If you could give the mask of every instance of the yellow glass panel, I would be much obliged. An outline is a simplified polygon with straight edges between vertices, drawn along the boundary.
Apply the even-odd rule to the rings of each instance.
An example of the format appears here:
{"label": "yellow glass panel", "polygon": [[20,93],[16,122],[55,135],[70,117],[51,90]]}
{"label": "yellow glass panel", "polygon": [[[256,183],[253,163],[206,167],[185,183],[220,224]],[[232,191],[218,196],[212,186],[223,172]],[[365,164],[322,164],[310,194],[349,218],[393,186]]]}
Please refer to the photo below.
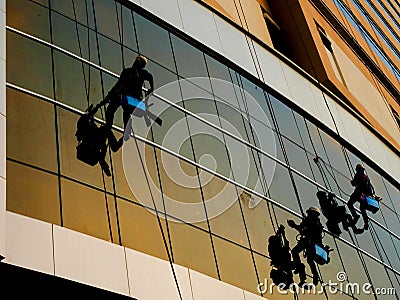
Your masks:
{"label": "yellow glass panel", "polygon": [[13,162],[7,161],[7,180],[6,184],[7,196],[7,201],[6,206],[7,210],[34,218],[55,224],[60,225],[60,211],[58,189],[58,181],[56,176]]}
{"label": "yellow glass panel", "polygon": [[111,241],[107,211],[107,205],[104,192],[101,192],[78,183],[73,182],[69,180],[62,179],[61,183],[63,220],[63,225],[66,227],[104,240]]}
{"label": "yellow glass panel", "polygon": [[[166,203],[166,209],[168,214],[181,220],[186,216],[184,214],[181,218],[175,214],[170,203],[175,200],[180,205],[188,205],[198,204],[197,209],[195,212],[197,218],[205,221],[200,221],[195,224],[197,226],[207,230],[208,228],[206,221],[206,217],[204,209],[203,202],[198,180],[196,167],[165,152],[163,152],[157,149],[157,159],[161,180],[162,190],[164,195],[164,199]],[[146,161],[153,159],[154,161],[154,153],[150,153],[146,150]],[[176,206],[174,206],[175,212],[176,210]],[[184,219],[183,220],[188,221],[188,219]]]}
{"label": "yellow glass panel", "polygon": [[257,288],[258,282],[250,251],[216,237],[213,238],[221,280],[228,283],[257,294]]}
{"label": "yellow glass panel", "polygon": [[[293,300],[293,295],[290,291],[286,292],[280,293],[276,286],[273,285],[273,281],[270,277],[270,272],[272,268],[271,268],[269,259],[254,253],[254,257],[257,269],[259,280],[260,288],[259,288],[265,298],[273,300]],[[258,292],[256,288],[256,291],[252,291],[255,293]]]}
{"label": "yellow glass panel", "polygon": [[[268,209],[266,201],[262,200],[256,207],[250,209],[251,201],[257,203],[261,198],[251,195],[244,193],[241,197],[243,211],[250,239],[251,245],[253,250],[261,253],[268,256],[268,238],[275,233],[274,232],[271,221],[270,212],[272,213],[272,209],[270,210]],[[244,195],[247,195],[251,197],[248,201]]]}
{"label": "yellow glass panel", "polygon": [[[222,197],[232,199],[232,201],[233,205],[223,212],[214,218],[210,219],[210,226],[212,232],[247,247],[249,246],[248,240],[245,229],[240,205],[238,199],[238,193],[235,186],[215,176],[205,184],[203,182],[203,193],[205,201],[211,201],[210,199],[222,200]],[[210,212],[215,207],[207,204],[208,215]],[[221,197],[221,199],[215,198],[216,197]]]}
{"label": "yellow glass panel", "polygon": [[216,266],[214,256],[212,249],[210,234],[187,224],[169,222],[169,226],[175,263],[182,265],[194,270],[212,277],[217,278]]}
{"label": "yellow glass panel", "polygon": [[[167,254],[161,232],[157,218],[154,214],[150,212],[143,207],[125,200],[117,199],[118,206],[119,220],[121,233],[122,245],[135,250],[166,260],[168,260]],[[162,227],[167,240],[168,238],[165,224],[165,220],[161,219]]]}
{"label": "yellow glass panel", "polygon": [[52,171],[56,172],[57,168],[56,145],[54,119],[54,108],[52,104],[46,102],[11,89],[7,89],[7,157],[11,158]]}

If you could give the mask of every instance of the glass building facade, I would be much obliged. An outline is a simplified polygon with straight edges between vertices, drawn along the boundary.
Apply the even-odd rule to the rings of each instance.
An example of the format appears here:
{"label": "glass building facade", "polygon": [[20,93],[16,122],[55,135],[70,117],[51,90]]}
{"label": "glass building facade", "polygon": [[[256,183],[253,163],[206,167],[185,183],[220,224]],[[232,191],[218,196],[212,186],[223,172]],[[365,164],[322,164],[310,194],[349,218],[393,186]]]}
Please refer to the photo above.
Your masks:
{"label": "glass building facade", "polygon": [[[370,228],[359,236],[345,230],[339,237],[325,231],[323,242],[335,250],[330,253],[331,263],[318,267],[323,283],[337,282],[337,273],[345,271],[348,283],[370,284],[376,295],[339,289],[341,293],[330,293],[327,286],[322,294],[314,295],[266,293],[260,296],[271,299],[399,299],[400,283],[400,205],[399,182],[387,175],[354,147],[345,143],[321,122],[312,118],[270,87],[262,83],[233,63],[137,6],[124,1],[98,0],[61,1],[53,0],[7,0],[6,26],[7,168],[7,210],[76,231],[178,264],[259,295],[258,284],[268,277],[271,270],[267,239],[290,218],[299,221],[309,206],[319,206],[316,194],[319,190],[334,192],[340,203],[346,203],[353,189],[350,183],[356,163],[363,163],[378,195],[384,199],[378,212],[370,215]],[[142,118],[133,119],[134,137],[138,152],[130,158],[128,171],[123,149],[115,153],[109,151],[106,156],[112,175],[108,178],[98,166],[89,166],[76,159],[76,123],[90,103],[99,103],[115,83],[122,69],[130,66],[138,54],[148,57],[147,69],[154,75],[156,90],[152,100],[155,110],[162,110],[163,125],[147,128]],[[167,197],[188,205],[200,203],[197,222],[186,222],[164,203]],[[222,192],[232,199],[231,205],[215,217],[210,216],[211,206],[206,203]],[[118,138],[123,135],[122,108],[115,115],[113,131]],[[274,145],[263,148],[254,128],[274,141]],[[292,248],[296,243],[297,232],[287,226],[286,233]],[[133,191],[126,177],[127,171],[141,191]],[[177,183],[176,178],[184,174],[191,182],[187,185]],[[261,111],[256,116],[251,113],[250,102],[254,102]],[[104,109],[96,114],[98,125],[104,121]],[[379,295],[379,288],[387,288],[393,294]],[[179,126],[180,137],[172,135],[175,126]],[[168,168],[169,163],[175,163],[177,168]],[[321,215],[324,226],[327,219]],[[319,157],[320,166],[314,162]]]}

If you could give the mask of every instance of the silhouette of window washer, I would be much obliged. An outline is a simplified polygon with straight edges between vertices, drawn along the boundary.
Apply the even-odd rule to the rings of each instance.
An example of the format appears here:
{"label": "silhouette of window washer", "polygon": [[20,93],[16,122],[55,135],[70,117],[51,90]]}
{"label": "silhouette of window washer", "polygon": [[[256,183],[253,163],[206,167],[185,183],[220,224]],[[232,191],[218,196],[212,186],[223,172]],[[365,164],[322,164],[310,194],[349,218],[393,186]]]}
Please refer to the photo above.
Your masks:
{"label": "silhouette of window washer", "polygon": [[356,228],[352,217],[346,210],[346,206],[338,204],[333,193],[329,193],[322,191],[318,191],[317,195],[323,215],[327,218],[326,224],[329,231],[339,236],[342,232],[339,226],[341,222],[343,227],[347,232],[350,226],[356,234],[360,234],[365,230]]}
{"label": "silhouette of window washer", "polygon": [[354,220],[354,224],[358,222],[359,217],[360,217],[356,211],[354,205],[357,202],[361,203],[359,207],[363,218],[364,224],[364,230],[368,230],[368,218],[366,210],[366,206],[365,201],[361,201],[361,196],[373,196],[375,192],[373,187],[367,174],[365,174],[365,167],[361,164],[357,164],[355,170],[356,168],[356,173],[351,181],[351,185],[355,187],[354,191],[351,195],[349,200],[347,204],[350,211],[352,215]]}
{"label": "silhouette of window washer", "polygon": [[107,128],[106,125],[97,126],[94,119],[94,114],[93,105],[90,105],[86,113],[79,118],[75,135],[78,141],[77,150],[77,158],[82,161],[92,166],[93,166],[99,163],[104,172],[107,176],[111,176],[110,168],[105,159],[107,151],[107,142],[113,152],[116,152],[120,147],[112,131]]}
{"label": "silhouette of window washer", "polygon": [[301,262],[300,257],[300,252],[306,251],[307,261],[310,267],[311,271],[313,275],[313,281],[314,285],[317,285],[319,281],[319,277],[317,269],[312,255],[310,254],[312,251],[311,246],[312,248],[315,244],[322,245],[322,239],[323,227],[320,221],[320,212],[318,208],[314,207],[310,207],[306,212],[307,214],[300,224],[296,224],[293,220],[288,220],[287,222],[289,226],[295,229],[299,232],[301,236],[296,246],[292,250],[292,257],[295,269],[294,272],[295,274],[299,274],[300,281],[299,286],[301,287],[305,286],[306,278],[305,265]]}
{"label": "silhouette of window washer", "polygon": [[[106,128],[110,130],[113,124],[114,116],[117,109],[122,105],[123,113],[124,129],[126,127],[130,118],[136,107],[129,104],[128,97],[135,98],[139,102],[143,101],[143,91],[144,83],[147,82],[151,85],[147,92],[149,94],[154,91],[154,81],[153,76],[145,67],[147,63],[147,59],[139,54],[133,62],[132,67],[126,68],[122,71],[117,82],[108,93],[104,100],[99,103],[94,109],[95,112],[102,106],[108,104],[105,114],[106,122]],[[149,117],[154,117],[160,126],[161,121],[153,115],[149,113]],[[118,142],[119,147],[121,147],[123,142],[122,137]],[[143,116],[148,113],[142,111],[142,115],[138,112],[139,116]],[[147,104],[148,98],[145,98],[144,102],[147,109]]]}

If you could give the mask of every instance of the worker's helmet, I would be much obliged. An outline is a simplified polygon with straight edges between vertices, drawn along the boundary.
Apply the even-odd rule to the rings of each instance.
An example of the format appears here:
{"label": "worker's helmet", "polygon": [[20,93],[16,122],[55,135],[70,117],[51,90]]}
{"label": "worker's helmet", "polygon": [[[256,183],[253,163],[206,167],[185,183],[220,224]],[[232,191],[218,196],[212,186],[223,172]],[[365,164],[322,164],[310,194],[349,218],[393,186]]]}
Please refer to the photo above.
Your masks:
{"label": "worker's helmet", "polygon": [[356,168],[356,171],[360,170],[364,170],[365,169],[363,165],[364,164],[359,163],[361,164],[357,164],[355,170]]}
{"label": "worker's helmet", "polygon": [[308,208],[306,212],[309,213],[317,213],[315,214],[320,215],[320,210],[316,207],[312,206]]}
{"label": "worker's helmet", "polygon": [[140,55],[136,57],[134,64],[141,68],[144,68],[146,66],[147,62],[147,58],[143,56]]}

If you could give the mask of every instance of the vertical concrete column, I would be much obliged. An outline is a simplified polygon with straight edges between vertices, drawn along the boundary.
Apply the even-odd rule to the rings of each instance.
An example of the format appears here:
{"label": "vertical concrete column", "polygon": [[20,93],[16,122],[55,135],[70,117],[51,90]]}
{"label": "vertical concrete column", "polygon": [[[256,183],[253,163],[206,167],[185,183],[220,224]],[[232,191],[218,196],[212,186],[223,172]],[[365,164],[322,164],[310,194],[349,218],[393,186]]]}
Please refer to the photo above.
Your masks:
{"label": "vertical concrete column", "polygon": [[6,201],[6,86],[5,88],[6,80],[6,34],[5,30],[6,22],[6,0],[0,0],[0,255],[5,256],[5,227],[6,223],[5,219]]}

